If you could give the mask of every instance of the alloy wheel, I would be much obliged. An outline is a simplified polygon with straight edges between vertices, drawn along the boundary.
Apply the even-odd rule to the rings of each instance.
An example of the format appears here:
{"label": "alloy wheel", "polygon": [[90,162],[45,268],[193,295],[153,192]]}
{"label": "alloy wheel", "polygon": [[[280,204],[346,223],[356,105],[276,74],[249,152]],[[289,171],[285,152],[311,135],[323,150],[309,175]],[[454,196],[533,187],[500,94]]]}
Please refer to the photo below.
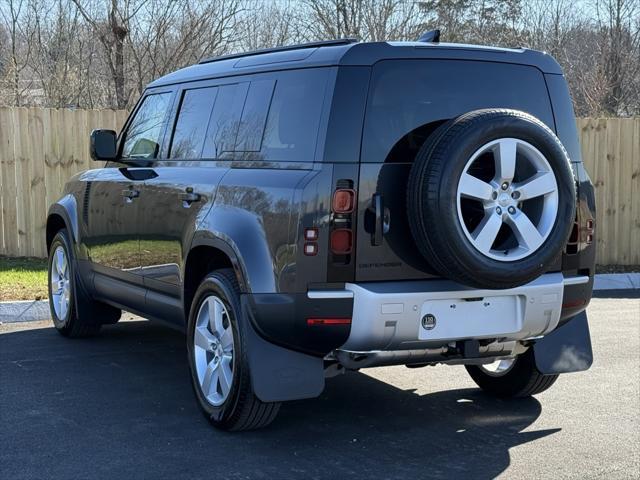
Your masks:
{"label": "alloy wheel", "polygon": [[457,189],[457,204],[458,218],[464,234],[475,249],[484,255],[495,260],[507,262],[525,258],[538,250],[550,234],[555,224],[558,212],[558,187],[555,175],[548,161],[540,151],[526,141],[514,138],[501,138],[483,145],[469,159],[460,178]]}
{"label": "alloy wheel", "polygon": [[489,364],[481,365],[479,366],[487,375],[496,377],[504,375],[512,369],[515,364],[516,358],[506,358],[497,360]]}
{"label": "alloy wheel", "polygon": [[228,311],[221,299],[214,295],[209,295],[202,302],[197,314],[194,335],[194,357],[197,376],[202,393],[209,403],[215,406],[221,406],[228,397],[233,382],[234,360],[234,350],[233,331]]}
{"label": "alloy wheel", "polygon": [[58,319],[64,322],[68,316],[71,299],[71,294],[70,271],[69,264],[66,252],[63,246],[59,245],[55,249],[50,266],[50,292],[55,313]]}

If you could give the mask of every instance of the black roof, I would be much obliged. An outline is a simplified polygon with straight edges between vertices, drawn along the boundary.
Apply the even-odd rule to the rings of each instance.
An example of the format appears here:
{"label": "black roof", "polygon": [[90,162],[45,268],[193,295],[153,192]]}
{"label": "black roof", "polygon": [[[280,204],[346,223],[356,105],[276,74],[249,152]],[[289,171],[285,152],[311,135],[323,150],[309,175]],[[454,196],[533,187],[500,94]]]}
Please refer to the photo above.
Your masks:
{"label": "black roof", "polygon": [[351,65],[370,66],[381,60],[394,59],[451,59],[489,61],[529,65],[534,66],[546,73],[562,74],[562,70],[556,61],[547,53],[526,49],[516,49],[448,43],[402,42],[381,42],[361,43],[351,39],[342,39],[269,49],[210,58],[162,77],[149,84],[150,88],[178,83],[221,77],[248,74],[266,71],[328,66]]}

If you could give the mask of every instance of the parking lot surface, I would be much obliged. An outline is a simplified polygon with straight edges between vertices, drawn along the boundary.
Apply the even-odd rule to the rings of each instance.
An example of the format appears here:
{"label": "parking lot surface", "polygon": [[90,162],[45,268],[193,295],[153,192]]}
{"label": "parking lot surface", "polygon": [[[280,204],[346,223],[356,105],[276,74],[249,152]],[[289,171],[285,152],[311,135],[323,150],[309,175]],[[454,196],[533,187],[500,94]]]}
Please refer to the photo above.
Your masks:
{"label": "parking lot surface", "polygon": [[594,350],[594,366],[587,372],[563,375],[550,390],[534,398],[515,401],[496,400],[479,392],[462,367],[380,368],[330,378],[321,398],[284,404],[274,425],[262,431],[229,434],[214,430],[200,413],[191,392],[183,335],[146,321],[126,321],[106,328],[99,338],[72,341],[59,336],[48,322],[0,325],[0,479],[43,478],[215,478],[219,479],[348,478],[575,478],[640,478],[640,299],[637,291],[620,292],[619,298],[595,298],[588,309]]}

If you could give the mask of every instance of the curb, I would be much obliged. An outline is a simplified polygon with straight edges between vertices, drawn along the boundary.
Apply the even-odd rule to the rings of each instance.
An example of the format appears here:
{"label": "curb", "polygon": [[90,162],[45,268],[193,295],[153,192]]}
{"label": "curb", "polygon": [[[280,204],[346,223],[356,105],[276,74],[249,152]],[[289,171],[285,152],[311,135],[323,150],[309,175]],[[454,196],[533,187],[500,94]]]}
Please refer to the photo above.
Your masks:
{"label": "curb", "polygon": [[0,302],[0,323],[8,323],[25,322],[46,320],[50,319],[49,303],[48,300],[37,300],[35,301],[26,301],[4,302]]}
{"label": "curb", "polygon": [[[11,323],[37,321],[49,320],[50,316],[48,300],[40,300],[38,301],[28,301],[0,302],[0,323]],[[617,290],[640,289],[640,273],[622,273],[618,274],[599,274],[595,276],[594,285],[594,291]]]}
{"label": "curb", "polygon": [[640,289],[640,273],[620,273],[618,274],[599,274],[595,276],[594,283],[594,290],[617,290],[636,289]]}

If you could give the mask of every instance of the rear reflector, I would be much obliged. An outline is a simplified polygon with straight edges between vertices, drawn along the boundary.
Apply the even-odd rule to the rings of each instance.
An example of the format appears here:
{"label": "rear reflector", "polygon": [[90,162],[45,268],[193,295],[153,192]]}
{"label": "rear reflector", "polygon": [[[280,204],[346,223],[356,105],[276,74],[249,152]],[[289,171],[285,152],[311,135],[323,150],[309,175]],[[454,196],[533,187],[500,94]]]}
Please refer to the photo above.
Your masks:
{"label": "rear reflector", "polygon": [[585,304],[587,300],[581,299],[577,300],[575,300],[566,302],[562,304],[562,308],[573,308],[581,306]]}
{"label": "rear reflector", "polygon": [[352,249],[352,231],[348,229],[336,229],[331,232],[330,241],[330,246],[333,253],[342,255],[350,253]]}
{"label": "rear reflector", "polygon": [[307,318],[307,325],[310,326],[335,325],[347,325],[351,324],[351,318]]}
{"label": "rear reflector", "polygon": [[334,192],[332,206],[332,210],[336,213],[342,214],[345,213],[349,213],[353,211],[355,203],[355,194],[354,190],[350,189],[339,189]]}
{"label": "rear reflector", "polygon": [[315,243],[305,243],[304,246],[304,254],[308,256],[315,256],[318,252],[318,245]]}
{"label": "rear reflector", "polygon": [[319,232],[317,228],[306,228],[304,231],[305,240],[310,241],[314,241],[318,240],[319,236]]}

